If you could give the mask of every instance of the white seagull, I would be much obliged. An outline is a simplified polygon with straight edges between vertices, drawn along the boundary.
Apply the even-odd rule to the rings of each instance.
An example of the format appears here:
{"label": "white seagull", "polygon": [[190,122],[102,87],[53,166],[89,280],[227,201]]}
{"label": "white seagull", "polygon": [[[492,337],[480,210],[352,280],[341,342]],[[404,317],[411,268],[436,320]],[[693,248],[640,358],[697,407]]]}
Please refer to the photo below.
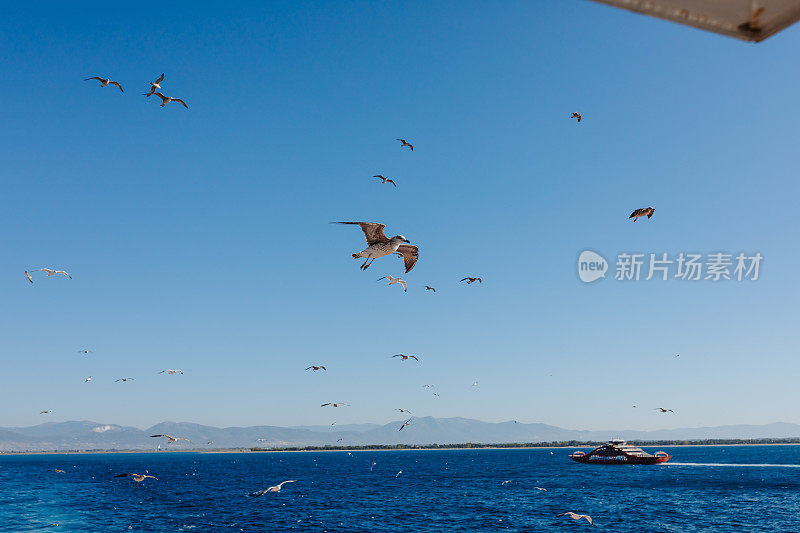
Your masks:
{"label": "white seagull", "polygon": [[403,257],[405,266],[406,273],[413,269],[419,257],[419,250],[417,246],[405,244],[411,242],[402,235],[397,235],[391,238],[386,237],[384,233],[385,224],[365,222],[333,222],[338,224],[359,225],[365,235],[368,247],[360,252],[352,254],[352,258],[365,258],[365,261],[360,268],[365,271],[371,265],[375,258],[386,256],[395,253]]}
{"label": "white seagull", "polygon": [[249,495],[253,497],[258,497],[263,495],[267,493],[275,493],[280,492],[283,485],[289,483],[296,482],[296,480],[287,480],[282,482],[277,485],[269,487],[269,488],[254,492]]}
{"label": "white seagull", "polygon": [[161,374],[165,373],[171,375],[175,374],[179,374],[183,375],[183,371],[179,369],[167,369],[162,371],[158,373]]}
{"label": "white seagull", "polygon": [[158,79],[154,82],[150,82],[151,87],[150,92],[145,96],[149,96],[148,97],[153,94],[156,90],[157,89],[161,90],[160,82],[163,81],[165,75],[163,72]]}
{"label": "white seagull", "polygon": [[88,376],[90,377],[85,378],[84,382],[87,382],[92,381],[93,377],[92,376]]}
{"label": "white seagull", "polygon": [[94,76],[96,77],[91,77],[84,80],[85,81],[92,80],[96,80],[100,81],[102,88],[110,84],[115,85],[119,88],[121,92],[125,92],[119,83],[119,82],[106,78],[102,78],[98,76]]}
{"label": "white seagull", "polygon": [[383,279],[388,279],[389,281],[388,285],[396,284],[400,284],[404,288],[404,292],[407,292],[407,285],[406,281],[401,278],[396,278],[390,275],[388,275],[380,278],[376,281],[379,281]]}
{"label": "white seagull", "polygon": [[162,104],[159,106],[162,107],[171,102],[177,102],[181,103],[184,107],[188,109],[188,105],[181,99],[163,95],[161,92],[156,92],[152,94],[154,94],[162,99]]}
{"label": "white seagull", "polygon": [[188,442],[192,442],[189,439],[181,437],[174,437],[170,435],[166,434],[159,434],[155,435],[151,435],[150,438],[164,437],[168,439],[168,443],[171,444],[175,443],[179,440],[184,440]]}
{"label": "white seagull", "polygon": [[62,274],[66,276],[71,279],[72,279],[70,275],[65,271],[61,270],[54,270],[46,268],[41,268],[34,271],[41,271],[45,272],[48,277],[51,276],[58,274]]}

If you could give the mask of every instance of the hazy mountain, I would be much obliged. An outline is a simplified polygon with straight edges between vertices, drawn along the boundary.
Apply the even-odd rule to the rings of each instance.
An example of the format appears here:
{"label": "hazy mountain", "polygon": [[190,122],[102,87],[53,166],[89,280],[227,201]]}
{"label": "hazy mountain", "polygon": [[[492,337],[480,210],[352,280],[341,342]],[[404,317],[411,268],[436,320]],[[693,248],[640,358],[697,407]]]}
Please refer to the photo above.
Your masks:
{"label": "hazy mountain", "polygon": [[[512,422],[491,423],[462,418],[413,417],[410,426],[399,432],[403,419],[385,425],[371,424],[354,424],[338,426],[304,426],[294,427],[260,426],[219,428],[191,423],[163,422],[144,430],[136,428],[88,421],[50,422],[30,427],[0,428],[0,451],[101,450],[140,450],[155,449],[160,445],[162,449],[280,447],[299,446],[389,444],[421,444],[545,442],[571,440],[605,441],[611,438],[624,438],[630,440],[690,440],[712,438],[783,438],[800,437],[800,424],[776,423],[764,425],[738,425],[646,431],[632,430],[590,431],[565,429],[545,424],[527,424]],[[170,445],[162,438],[151,438],[155,434],[169,434],[190,439],[191,443],[181,442]]]}

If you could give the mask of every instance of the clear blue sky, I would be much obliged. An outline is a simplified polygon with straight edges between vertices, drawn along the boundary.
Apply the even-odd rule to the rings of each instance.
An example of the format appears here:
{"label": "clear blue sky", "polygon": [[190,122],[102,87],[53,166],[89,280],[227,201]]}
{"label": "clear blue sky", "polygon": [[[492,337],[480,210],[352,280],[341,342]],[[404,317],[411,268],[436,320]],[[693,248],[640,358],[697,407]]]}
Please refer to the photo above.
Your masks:
{"label": "clear blue sky", "polygon": [[[145,426],[167,419],[217,425],[340,423],[395,420],[395,406],[423,415],[543,422],[571,428],[648,428],[784,421],[800,423],[797,326],[798,264],[794,199],[798,194],[798,105],[800,30],[793,26],[758,46],[582,0],[552,2],[255,2],[236,8],[206,1],[182,7],[160,3],[19,5],[0,22],[2,129],[2,249],[0,253],[0,426],[80,419]],[[751,283],[617,282],[580,283],[574,270],[577,254],[588,247],[611,257],[618,252],[761,252],[761,279]],[[382,258],[365,273],[349,255],[364,248],[363,235],[354,227],[328,225],[329,220],[376,220],[420,246],[422,258],[407,278],[408,294],[375,279],[403,273],[399,258]],[[141,97],[159,73],[165,72],[164,93],[186,99],[190,109]],[[25,279],[23,271],[44,267],[68,269],[75,279]],[[627,214],[648,204],[656,207],[655,217],[631,223]],[[126,93],[83,79],[97,74],[121,81]],[[397,190],[370,177],[379,172],[397,179]],[[399,352],[419,354],[420,364],[389,358]],[[352,404],[334,411],[317,407],[331,400]],[[459,284],[464,275],[480,275],[483,285]],[[303,372],[311,363],[327,365],[328,373]],[[156,375],[164,368],[183,368],[184,376]],[[398,136],[414,142],[414,152],[399,148]],[[673,407],[675,416],[656,415],[655,406]],[[422,389],[424,383],[436,383],[439,399]],[[568,117],[574,110],[584,114],[580,126]]]}

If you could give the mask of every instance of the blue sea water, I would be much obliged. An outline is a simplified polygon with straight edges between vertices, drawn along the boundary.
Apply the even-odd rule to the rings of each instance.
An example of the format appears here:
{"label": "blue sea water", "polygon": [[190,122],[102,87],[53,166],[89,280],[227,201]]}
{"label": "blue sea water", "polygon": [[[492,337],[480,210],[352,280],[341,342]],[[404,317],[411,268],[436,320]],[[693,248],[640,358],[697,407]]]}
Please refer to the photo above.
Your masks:
{"label": "blue sea water", "polygon": [[[729,447],[664,447],[674,457],[669,464],[654,466],[612,465],[581,465],[570,460],[565,449],[312,452],[282,453],[136,453],[69,455],[0,456],[0,531],[105,532],[139,531],[252,532],[303,531],[369,532],[562,531],[662,532],[800,532],[800,446],[733,446]],[[287,479],[297,479],[279,492],[253,498],[247,494]],[[114,474],[145,471],[160,478],[137,483]],[[592,515],[595,525],[555,516],[568,510]],[[66,470],[64,474],[50,472],[51,467]]]}

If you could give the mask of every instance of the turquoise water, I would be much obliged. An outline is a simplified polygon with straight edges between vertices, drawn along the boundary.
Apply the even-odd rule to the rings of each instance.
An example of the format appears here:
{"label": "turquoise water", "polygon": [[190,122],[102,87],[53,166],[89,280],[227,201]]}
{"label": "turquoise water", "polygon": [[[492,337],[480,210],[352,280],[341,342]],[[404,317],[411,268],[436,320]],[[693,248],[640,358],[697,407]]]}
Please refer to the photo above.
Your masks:
{"label": "turquoise water", "polygon": [[[276,531],[409,532],[518,531],[711,532],[800,532],[800,446],[659,447],[674,456],[671,462],[660,466],[583,465],[572,462],[564,449],[419,451],[208,454],[192,453],[0,456],[0,531],[80,531],[103,532],[123,531],[270,532]],[[254,498],[248,494],[287,479],[297,479],[281,491]],[[592,515],[595,525],[555,516],[568,510]],[[160,478],[139,483],[113,475],[128,472],[149,473]],[[64,469],[64,475],[47,471],[52,468]]]}

